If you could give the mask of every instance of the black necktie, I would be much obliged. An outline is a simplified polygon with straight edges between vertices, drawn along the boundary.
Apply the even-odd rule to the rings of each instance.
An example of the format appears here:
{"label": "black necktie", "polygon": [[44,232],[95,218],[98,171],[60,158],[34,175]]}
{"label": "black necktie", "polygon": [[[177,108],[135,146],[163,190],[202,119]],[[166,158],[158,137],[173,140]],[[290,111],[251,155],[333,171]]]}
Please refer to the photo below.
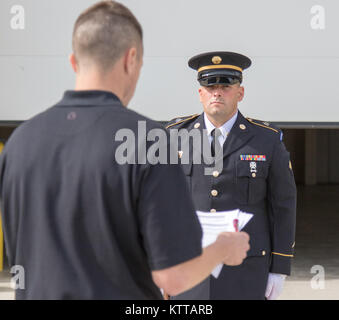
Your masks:
{"label": "black necktie", "polygon": [[216,128],[211,131],[212,142],[211,143],[211,153],[212,157],[215,157],[215,154],[219,154],[217,153],[221,151],[221,146],[218,139],[221,134],[221,133],[220,129]]}

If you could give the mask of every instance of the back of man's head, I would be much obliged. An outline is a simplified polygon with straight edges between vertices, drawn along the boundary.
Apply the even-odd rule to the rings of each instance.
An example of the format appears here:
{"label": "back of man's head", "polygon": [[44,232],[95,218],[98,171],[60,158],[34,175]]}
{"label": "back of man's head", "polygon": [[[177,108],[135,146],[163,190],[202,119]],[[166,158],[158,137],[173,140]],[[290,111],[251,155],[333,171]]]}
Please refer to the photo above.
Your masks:
{"label": "back of man's head", "polygon": [[[74,53],[78,66],[90,64],[93,64],[103,71],[109,70],[124,53],[128,48],[133,47],[142,48],[142,39],[143,35],[141,26],[131,11],[123,5],[114,1],[109,0],[107,1],[102,1],[92,6],[83,12],[78,18],[74,26],[72,44]],[[139,49],[140,55],[142,50]]]}

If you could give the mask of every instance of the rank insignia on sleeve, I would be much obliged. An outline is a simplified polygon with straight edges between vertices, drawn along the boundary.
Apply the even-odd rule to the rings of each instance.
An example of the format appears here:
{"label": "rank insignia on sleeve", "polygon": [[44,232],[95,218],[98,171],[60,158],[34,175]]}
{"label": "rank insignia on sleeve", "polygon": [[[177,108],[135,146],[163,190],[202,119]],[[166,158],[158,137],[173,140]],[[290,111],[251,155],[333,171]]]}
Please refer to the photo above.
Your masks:
{"label": "rank insignia on sleeve", "polygon": [[240,155],[240,160],[245,161],[266,161],[266,155]]}

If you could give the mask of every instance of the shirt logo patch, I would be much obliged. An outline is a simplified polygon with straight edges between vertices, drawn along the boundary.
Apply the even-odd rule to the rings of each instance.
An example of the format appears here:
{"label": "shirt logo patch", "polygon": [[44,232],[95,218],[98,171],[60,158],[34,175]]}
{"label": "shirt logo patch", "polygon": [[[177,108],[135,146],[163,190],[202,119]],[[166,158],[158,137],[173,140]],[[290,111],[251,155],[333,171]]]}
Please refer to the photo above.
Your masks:
{"label": "shirt logo patch", "polygon": [[67,114],[67,120],[74,120],[78,117],[77,116],[76,112],[73,112],[73,111]]}
{"label": "shirt logo patch", "polygon": [[245,161],[266,161],[266,155],[240,155],[240,160]]}

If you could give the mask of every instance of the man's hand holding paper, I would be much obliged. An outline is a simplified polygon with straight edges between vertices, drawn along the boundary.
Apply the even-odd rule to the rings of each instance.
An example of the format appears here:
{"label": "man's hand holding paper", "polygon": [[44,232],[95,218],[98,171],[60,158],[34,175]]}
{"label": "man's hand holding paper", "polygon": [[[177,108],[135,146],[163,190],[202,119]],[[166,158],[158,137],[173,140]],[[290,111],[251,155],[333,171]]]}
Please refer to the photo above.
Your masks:
{"label": "man's hand holding paper", "polygon": [[[228,242],[228,253],[223,262],[227,265],[232,266],[240,265],[246,257],[249,249],[249,235],[244,232],[224,232],[217,235],[217,240],[222,237]],[[216,272],[213,271],[212,274]],[[220,266],[222,267],[222,263]]]}
{"label": "man's hand holding paper", "polygon": [[[248,237],[247,242],[247,246],[249,237],[245,232],[235,232],[242,230],[245,225],[246,225],[253,215],[248,213],[243,212],[238,209],[238,210],[214,212],[216,213],[196,211],[201,224],[203,232],[202,246],[205,247],[216,241],[220,237],[229,237],[228,241],[235,241],[230,247],[229,254],[224,258],[224,263],[232,266],[241,264],[246,255],[247,250],[248,252],[249,246],[244,252],[244,240],[242,243],[241,241],[241,237]],[[212,275],[217,278],[219,275],[223,265],[221,263],[213,270]],[[240,242],[242,245],[239,246]]]}

